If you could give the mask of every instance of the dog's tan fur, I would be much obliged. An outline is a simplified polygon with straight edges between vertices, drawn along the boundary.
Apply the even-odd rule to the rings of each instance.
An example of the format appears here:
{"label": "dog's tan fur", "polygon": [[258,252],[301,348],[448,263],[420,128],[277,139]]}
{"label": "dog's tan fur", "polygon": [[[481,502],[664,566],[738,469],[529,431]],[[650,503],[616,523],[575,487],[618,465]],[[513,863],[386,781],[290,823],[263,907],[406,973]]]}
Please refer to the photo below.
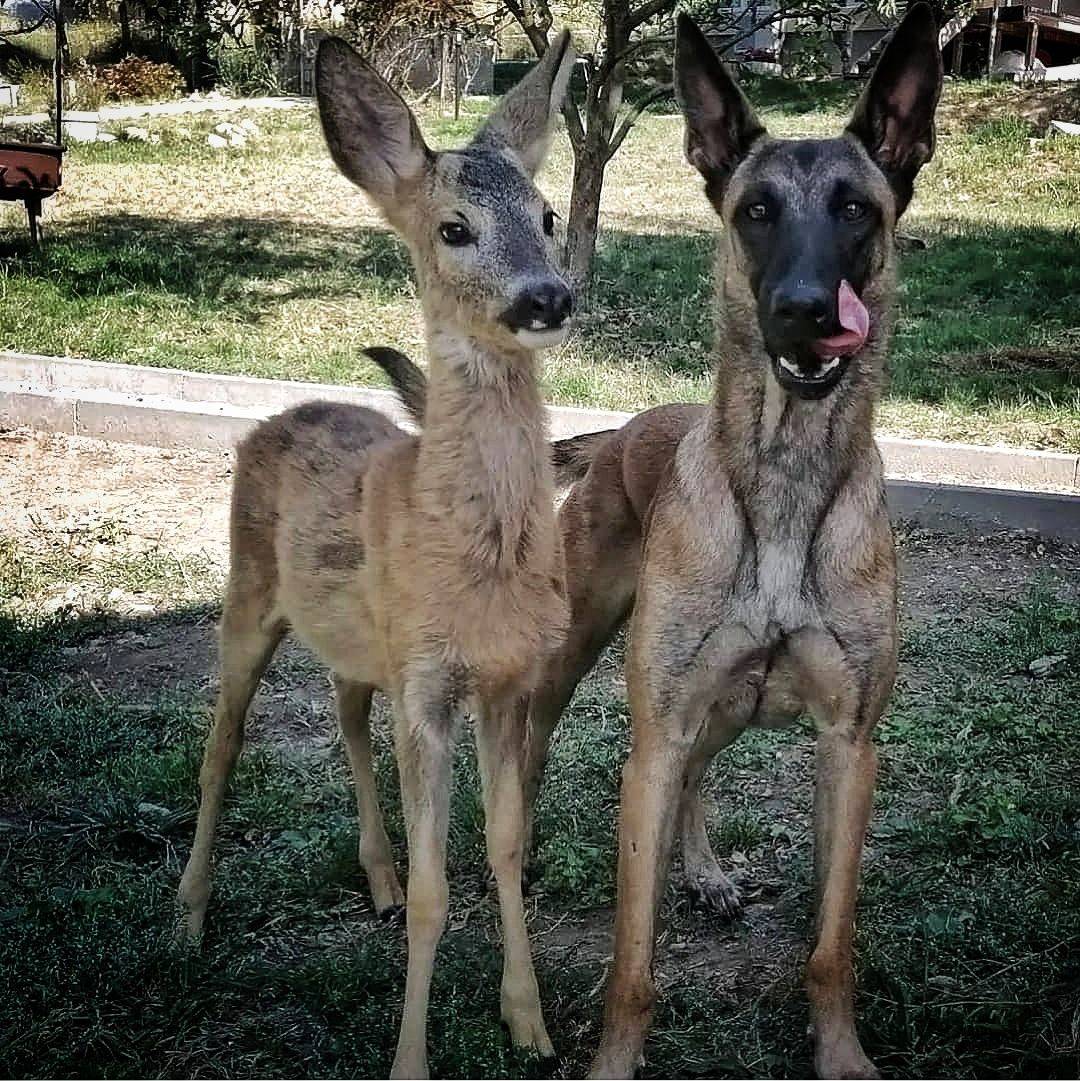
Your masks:
{"label": "dog's tan fur", "polygon": [[[853,919],[862,847],[871,809],[877,759],[871,736],[891,692],[896,667],[896,568],[880,459],[872,437],[873,412],[882,384],[894,289],[894,229],[915,173],[933,151],[933,114],[942,78],[932,14],[918,6],[890,44],[843,140],[797,150],[769,140],[727,77],[705,62],[708,46],[691,24],[681,23],[676,75],[683,96],[706,74],[724,105],[719,119],[750,134],[746,147],[735,130],[703,131],[701,99],[681,97],[688,124],[688,156],[706,178],[708,194],[726,223],[717,276],[720,292],[719,361],[713,405],[697,415],[667,412],[637,419],[593,467],[621,465],[621,476],[586,477],[581,496],[597,485],[611,503],[620,489],[646,534],[631,623],[627,677],[634,736],[622,788],[615,952],[607,996],[603,1037],[592,1076],[629,1077],[640,1059],[655,994],[651,970],[655,927],[678,816],[691,853],[704,833],[694,799],[674,814],[712,756],[749,726],[782,726],[806,711],[817,726],[814,832],[817,917],[807,976],[817,1073],[824,1078],[877,1076],[856,1035],[852,958]],[[773,375],[752,275],[758,272],[733,219],[759,191],[768,191],[795,219],[807,199],[825,208],[840,184],[858,192],[877,213],[861,297],[870,314],[871,335],[828,398],[807,402],[784,390]],[[734,161],[718,163],[717,141]]]}
{"label": "dog's tan fur", "polygon": [[[427,1076],[426,1015],[433,960],[448,909],[445,861],[454,725],[464,707],[473,709],[484,794],[489,858],[497,880],[505,946],[501,1009],[515,1043],[551,1055],[530,954],[521,895],[525,699],[540,676],[540,660],[561,644],[568,621],[562,550],[553,507],[553,483],[544,409],[536,383],[535,356],[500,319],[514,281],[553,280],[554,242],[540,229],[547,205],[528,179],[542,159],[548,128],[562,98],[572,59],[565,34],[528,78],[503,103],[467,151],[435,155],[426,149],[405,104],[341,42],[324,46],[319,63],[320,106],[330,147],[342,169],[370,193],[410,246],[416,264],[427,326],[432,378],[421,437],[411,437],[374,411],[329,403],[305,404],[261,425],[238,449],[231,523],[231,567],[221,626],[221,688],[201,776],[202,799],[195,842],[180,888],[189,936],[200,934],[210,891],[210,850],[227,780],[241,748],[245,714],[262,672],[288,628],[312,647],[334,672],[342,733],[354,775],[361,830],[360,855],[378,911],[390,911],[403,900],[375,791],[368,717],[374,688],[391,697],[409,851],[407,922],[409,953],[405,1006],[393,1075]],[[442,220],[462,212],[478,237],[469,249],[443,250],[436,235]]]}

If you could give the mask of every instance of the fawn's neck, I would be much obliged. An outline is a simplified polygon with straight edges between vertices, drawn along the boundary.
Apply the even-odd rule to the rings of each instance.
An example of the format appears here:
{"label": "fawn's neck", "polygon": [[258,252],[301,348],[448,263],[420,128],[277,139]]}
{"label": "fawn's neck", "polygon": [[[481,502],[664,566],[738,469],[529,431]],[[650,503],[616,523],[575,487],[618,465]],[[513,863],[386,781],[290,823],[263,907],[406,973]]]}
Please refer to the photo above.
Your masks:
{"label": "fawn's neck", "polygon": [[468,562],[480,572],[502,575],[518,571],[530,563],[546,564],[555,545],[554,489],[546,412],[537,381],[535,353],[520,348],[496,348],[460,333],[441,331],[428,334],[429,387],[415,483],[426,510],[438,516],[450,542],[460,546]]}

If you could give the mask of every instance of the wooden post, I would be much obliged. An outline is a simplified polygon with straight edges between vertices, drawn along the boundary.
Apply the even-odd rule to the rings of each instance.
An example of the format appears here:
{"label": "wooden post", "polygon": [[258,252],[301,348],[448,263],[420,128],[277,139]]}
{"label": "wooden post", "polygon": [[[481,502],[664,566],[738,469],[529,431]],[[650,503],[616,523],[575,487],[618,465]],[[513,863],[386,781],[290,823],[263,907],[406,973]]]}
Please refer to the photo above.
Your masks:
{"label": "wooden post", "polygon": [[461,89],[461,82],[460,78],[461,74],[460,54],[461,50],[461,34],[455,31],[453,44],[454,56],[454,120],[459,119],[460,111]]}
{"label": "wooden post", "polygon": [[1033,20],[1029,27],[1029,32],[1026,55],[1026,66],[1029,75],[1035,65],[1039,33],[1039,24]]}
{"label": "wooden post", "polygon": [[[54,78],[56,112],[55,123],[55,141],[57,145],[61,145],[63,140],[63,60],[66,48],[66,37],[61,0],[54,0],[53,10],[54,16],[55,40]],[[31,229],[32,235],[35,231],[32,225]]]}
{"label": "wooden post", "polygon": [[42,206],[42,199],[29,197],[25,201],[27,211],[30,239],[32,247],[39,247],[41,238],[40,221]]}
{"label": "wooden post", "polygon": [[132,38],[130,14],[128,0],[120,0],[118,7],[118,15],[120,23],[121,33],[121,50],[125,57],[131,53],[132,49]]}
{"label": "wooden post", "polygon": [[450,50],[451,40],[447,33],[443,32],[439,36],[440,45],[439,58],[439,86],[440,116],[447,116],[449,109]]}
{"label": "wooden post", "polygon": [[996,55],[999,33],[998,20],[999,22],[999,10],[996,1],[991,13],[991,17],[988,42],[988,53],[986,69],[986,74],[988,78],[991,74]]}
{"label": "wooden post", "polygon": [[964,38],[963,30],[962,29],[955,39],[954,51],[951,68],[953,75],[960,77],[962,73]]}

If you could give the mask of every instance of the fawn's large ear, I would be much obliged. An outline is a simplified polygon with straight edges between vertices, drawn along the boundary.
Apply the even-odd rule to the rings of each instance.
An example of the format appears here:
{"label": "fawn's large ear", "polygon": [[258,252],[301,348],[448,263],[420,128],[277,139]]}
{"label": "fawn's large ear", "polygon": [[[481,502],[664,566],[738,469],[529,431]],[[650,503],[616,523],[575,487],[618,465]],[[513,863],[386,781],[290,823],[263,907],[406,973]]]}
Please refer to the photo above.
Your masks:
{"label": "fawn's large ear", "polygon": [[730,176],[756,140],[765,135],[766,131],[747,100],[693,19],[681,12],[677,20],[674,75],[676,97],[685,118],[685,151],[687,160],[705,177],[708,196],[717,205]]}
{"label": "fawn's large ear", "polygon": [[905,209],[912,196],[914,181],[920,169],[933,155],[935,144],[934,115],[942,88],[943,68],[937,28],[931,7],[923,2],[911,7],[886,47],[846,129],[858,139],[889,180],[896,194],[898,216]]}
{"label": "fawn's large ear", "polygon": [[493,143],[510,149],[530,176],[534,175],[543,161],[549,146],[554,118],[561,109],[570,79],[575,57],[568,30],[563,30],[549,45],[545,53],[529,73],[503,97],[474,140],[474,145]]}
{"label": "fawn's large ear", "polygon": [[401,183],[415,179],[426,166],[431,156],[409,107],[400,96],[350,45],[338,38],[327,38],[320,43],[316,63],[316,86],[319,111],[326,141],[333,159],[344,174],[365,191],[387,212],[395,205]]}

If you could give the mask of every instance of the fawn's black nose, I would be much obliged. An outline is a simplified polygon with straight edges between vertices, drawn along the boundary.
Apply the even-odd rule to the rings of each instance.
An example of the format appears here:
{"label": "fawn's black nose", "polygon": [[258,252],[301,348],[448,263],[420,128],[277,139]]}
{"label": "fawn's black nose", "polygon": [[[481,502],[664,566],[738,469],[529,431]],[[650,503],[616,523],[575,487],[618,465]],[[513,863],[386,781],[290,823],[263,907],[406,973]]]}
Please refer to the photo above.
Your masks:
{"label": "fawn's black nose", "polygon": [[829,329],[834,319],[832,294],[822,287],[812,286],[800,282],[778,287],[773,294],[770,314],[787,336],[817,338]]}
{"label": "fawn's black nose", "polygon": [[527,330],[540,331],[560,328],[571,314],[573,305],[572,295],[564,283],[557,280],[548,280],[531,285],[522,291],[503,315],[503,321],[511,330]]}

